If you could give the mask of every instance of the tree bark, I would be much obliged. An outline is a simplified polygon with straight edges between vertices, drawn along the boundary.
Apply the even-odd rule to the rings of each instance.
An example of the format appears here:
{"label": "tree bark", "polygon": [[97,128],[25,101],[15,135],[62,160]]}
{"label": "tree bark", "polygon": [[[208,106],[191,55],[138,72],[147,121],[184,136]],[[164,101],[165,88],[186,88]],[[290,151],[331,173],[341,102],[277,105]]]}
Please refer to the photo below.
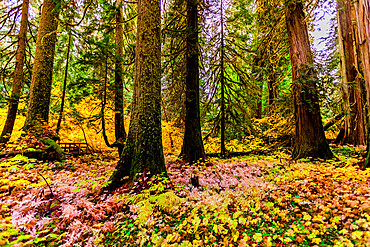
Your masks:
{"label": "tree bark", "polygon": [[[365,85],[367,93],[366,94],[367,104],[369,107],[370,101],[370,2],[367,0],[355,0],[354,3],[355,10],[358,30],[358,36],[360,51],[362,59],[362,64],[364,73],[363,78],[364,76]],[[363,168],[370,168],[370,125],[369,116],[368,116],[367,125],[367,136],[368,134],[367,143],[367,156]]]}
{"label": "tree bark", "polygon": [[348,90],[349,111],[345,113],[348,114],[347,121],[347,129],[348,127],[346,138],[343,142],[345,142],[356,145],[365,145],[365,135],[364,118],[361,93],[361,87],[356,68],[356,62],[354,46],[354,38],[353,34],[354,32],[351,15],[351,4],[350,0],[337,0],[337,6],[339,31],[340,35],[339,34],[342,49],[340,49],[341,53],[342,79],[344,80],[344,84]]}
{"label": "tree bark", "polygon": [[28,17],[29,0],[23,0],[22,7],[22,11],[21,24],[19,33],[18,38],[18,46],[16,54],[15,68],[13,81],[12,86],[11,99],[10,97],[8,109],[7,116],[3,130],[0,137],[0,143],[7,143],[11,136],[16,118],[18,107],[19,100],[23,86],[23,70],[25,58],[27,33]]}
{"label": "tree bark", "polygon": [[187,0],[187,26],[186,49],[186,91],[186,107],[185,130],[182,148],[180,155],[185,162],[193,163],[200,159],[205,159],[205,155],[201,132],[200,117],[199,92],[199,58],[198,35],[198,0]]}
{"label": "tree bark", "polygon": [[56,0],[44,0],[42,8],[36,44],[36,49],[31,82],[29,105],[28,106],[28,111],[25,123],[24,128],[28,133],[30,132],[39,135],[42,131],[42,125],[48,123],[49,109],[51,95],[53,66],[55,50],[55,46],[57,39],[57,35],[56,35],[58,24],[57,18],[58,14],[58,10],[56,8]]}
{"label": "tree bark", "polygon": [[354,3],[356,18],[358,29],[358,35],[360,51],[362,59],[362,63],[364,75],[362,76],[364,77],[367,94],[367,102],[370,103],[370,5],[369,1],[365,0],[355,0]]}
{"label": "tree bark", "polygon": [[133,95],[131,118],[129,132],[122,156],[109,180],[109,184],[105,189],[113,190],[124,184],[132,186],[134,181],[140,176],[144,177],[148,177],[159,174],[167,176],[163,153],[161,125],[161,69],[160,65],[161,57],[161,52],[160,29],[161,31],[160,1],[156,0],[138,0],[138,7],[137,32],[135,66],[134,89]]}
{"label": "tree bark", "polygon": [[295,120],[296,132],[294,148],[292,158],[296,159],[308,157],[331,158],[333,155],[326,140],[321,117],[318,95],[315,82],[316,78],[315,72],[312,66],[313,62],[313,58],[310,46],[308,33],[304,15],[302,2],[292,1],[287,3],[286,8],[286,21],[290,47],[290,55],[292,67],[293,92],[295,111]]}
{"label": "tree bark", "polygon": [[124,116],[123,109],[124,111],[123,92],[122,65],[123,49],[123,29],[122,25],[123,25],[121,0],[117,0],[116,5],[117,9],[116,10],[116,17],[115,15],[116,20],[115,39],[116,48],[115,69],[115,82],[114,86],[115,94],[115,139],[116,137],[115,145],[117,147],[120,158],[121,157],[126,137],[126,134],[124,124]]}

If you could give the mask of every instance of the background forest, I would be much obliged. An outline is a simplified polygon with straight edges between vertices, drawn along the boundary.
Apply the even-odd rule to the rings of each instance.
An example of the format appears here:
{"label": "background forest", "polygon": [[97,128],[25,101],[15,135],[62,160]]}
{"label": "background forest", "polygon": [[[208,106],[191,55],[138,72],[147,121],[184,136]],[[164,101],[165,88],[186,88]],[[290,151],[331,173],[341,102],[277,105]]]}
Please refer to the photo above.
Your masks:
{"label": "background forest", "polygon": [[[0,203],[0,246],[312,246],[370,246],[369,152],[370,52],[370,3],[366,0],[312,0],[166,0],[162,1],[146,0],[13,0],[0,3]],[[328,26],[327,35],[319,39],[315,36],[325,21]]]}

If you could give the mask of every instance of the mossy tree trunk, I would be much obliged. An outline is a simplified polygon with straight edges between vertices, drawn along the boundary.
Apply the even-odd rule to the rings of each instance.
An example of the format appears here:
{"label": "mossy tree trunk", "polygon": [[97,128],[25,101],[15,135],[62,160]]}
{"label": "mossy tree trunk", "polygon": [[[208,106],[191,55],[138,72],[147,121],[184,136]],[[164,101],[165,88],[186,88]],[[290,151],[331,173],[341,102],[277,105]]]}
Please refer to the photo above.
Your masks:
{"label": "mossy tree trunk", "polygon": [[187,26],[186,49],[186,99],[185,106],[186,104],[185,130],[182,148],[181,150],[180,157],[186,162],[194,163],[200,159],[205,159],[205,155],[201,132],[200,117],[199,92],[199,64],[198,29],[198,0],[187,0]]}
{"label": "mossy tree trunk", "polygon": [[38,31],[36,45],[36,49],[31,82],[30,96],[27,115],[24,128],[28,133],[31,132],[37,135],[41,132],[41,126],[46,123],[48,123],[49,109],[51,95],[53,66],[55,50],[55,46],[57,39],[57,34],[58,20],[57,22],[58,11],[56,8],[56,4],[57,0],[44,0],[42,8]]}
{"label": "mossy tree trunk", "polygon": [[160,0],[138,0],[137,36],[135,66],[134,89],[133,93],[131,119],[128,135],[122,156],[109,180],[109,184],[106,189],[113,190],[124,184],[132,185],[138,176],[152,176],[158,174],[162,174],[167,176],[163,153],[161,125],[161,69],[160,65],[161,53],[160,31],[161,29],[160,4]]}
{"label": "mossy tree trunk", "polygon": [[347,128],[344,142],[356,145],[364,145],[366,140],[364,121],[364,117],[362,101],[360,78],[357,72],[354,45],[354,32],[351,15],[351,0],[338,0],[337,3],[339,38],[340,45],[342,49],[340,49],[342,72],[342,77],[344,89],[343,90],[348,96],[343,98],[347,106],[345,108],[347,116],[346,118],[347,124],[346,123]]}
{"label": "mossy tree trunk", "polygon": [[28,16],[29,0],[23,0],[22,7],[22,11],[21,24],[19,33],[18,38],[18,46],[16,54],[15,68],[12,86],[12,90],[11,95],[9,102],[8,110],[6,119],[3,130],[0,137],[0,143],[4,143],[8,142],[11,136],[16,118],[18,107],[19,100],[23,86],[23,70],[25,58],[27,32]]}
{"label": "mossy tree trunk", "polygon": [[121,0],[117,0],[116,5],[117,5],[116,14],[116,20],[115,39],[116,49],[115,72],[115,82],[114,86],[115,96],[115,135],[116,141],[115,143],[118,149],[119,155],[121,157],[126,137],[126,134],[124,126],[124,116],[123,111],[124,107],[123,94],[122,66],[123,48],[123,32],[122,21],[123,23],[122,15],[122,11]]}
{"label": "mossy tree trunk", "polygon": [[290,55],[292,67],[293,92],[295,111],[296,134],[294,148],[292,156],[295,159],[310,157],[331,158],[333,155],[326,140],[321,118],[319,102],[316,86],[316,77],[314,69],[312,68],[313,58],[310,46],[308,33],[303,10],[303,3],[299,1],[289,1],[286,5],[286,22],[290,47]]}

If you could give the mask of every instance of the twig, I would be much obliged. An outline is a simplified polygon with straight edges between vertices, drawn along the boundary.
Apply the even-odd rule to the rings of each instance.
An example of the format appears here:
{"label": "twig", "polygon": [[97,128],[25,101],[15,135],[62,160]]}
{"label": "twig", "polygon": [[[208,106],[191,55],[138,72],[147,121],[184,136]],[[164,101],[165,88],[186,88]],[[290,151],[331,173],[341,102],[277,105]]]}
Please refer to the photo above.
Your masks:
{"label": "twig", "polygon": [[51,192],[52,197],[59,201],[61,203],[62,203],[54,194],[51,187],[45,178],[41,173],[37,171],[37,172],[44,180],[49,188]]}

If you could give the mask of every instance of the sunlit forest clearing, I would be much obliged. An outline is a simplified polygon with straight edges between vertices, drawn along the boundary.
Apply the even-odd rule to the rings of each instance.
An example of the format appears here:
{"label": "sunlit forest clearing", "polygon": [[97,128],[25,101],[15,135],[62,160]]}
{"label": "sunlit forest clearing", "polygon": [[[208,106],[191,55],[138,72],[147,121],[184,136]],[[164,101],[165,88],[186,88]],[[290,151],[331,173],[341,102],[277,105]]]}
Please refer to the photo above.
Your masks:
{"label": "sunlit forest clearing", "polygon": [[0,246],[313,246],[370,246],[370,121],[368,107],[370,100],[370,2],[366,0],[313,0],[199,0],[143,0],[133,1],[111,0],[11,0],[0,4]]}

